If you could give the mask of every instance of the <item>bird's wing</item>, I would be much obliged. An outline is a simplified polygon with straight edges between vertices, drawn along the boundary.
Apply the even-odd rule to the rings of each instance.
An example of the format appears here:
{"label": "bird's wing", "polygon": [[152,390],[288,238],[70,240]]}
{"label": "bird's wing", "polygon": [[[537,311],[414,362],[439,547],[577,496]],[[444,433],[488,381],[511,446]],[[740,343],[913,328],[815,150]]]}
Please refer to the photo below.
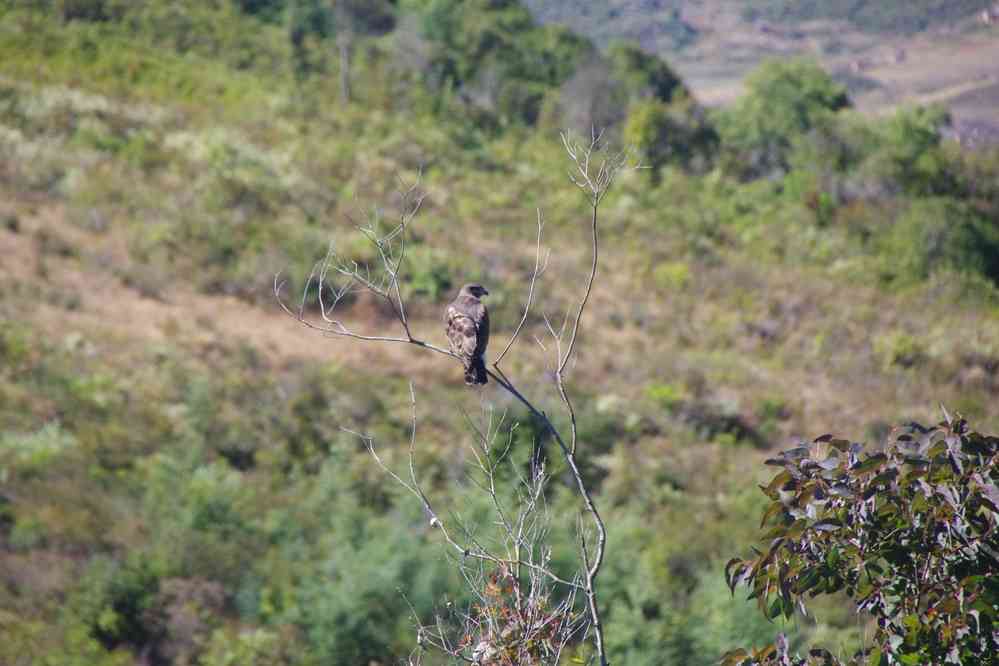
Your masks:
{"label": "bird's wing", "polygon": [[446,315],[446,333],[449,343],[452,352],[463,358],[472,358],[476,353],[478,342],[478,327],[474,319],[453,304],[448,307]]}
{"label": "bird's wing", "polygon": [[488,311],[484,304],[479,304],[480,311],[478,315],[476,323],[477,333],[477,340],[476,355],[484,355],[489,341],[490,331],[490,323]]}

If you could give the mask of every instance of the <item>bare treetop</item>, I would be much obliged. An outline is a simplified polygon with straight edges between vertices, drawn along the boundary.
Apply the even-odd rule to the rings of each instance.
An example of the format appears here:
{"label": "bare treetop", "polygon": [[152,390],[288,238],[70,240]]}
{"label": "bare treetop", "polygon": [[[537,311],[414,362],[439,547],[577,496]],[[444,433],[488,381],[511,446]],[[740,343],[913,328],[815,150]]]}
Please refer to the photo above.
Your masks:
{"label": "bare treetop", "polygon": [[[402,188],[399,218],[387,228],[378,213],[358,229],[375,250],[375,266],[362,265],[337,253],[333,243],[307,279],[297,309],[284,302],[284,281],[275,276],[274,293],[283,310],[303,325],[330,336],[354,341],[407,344],[447,356],[464,365],[466,383],[484,385],[488,378],[527,409],[557,443],[583,505],[578,532],[580,565],[575,576],[562,576],[549,566],[550,548],[546,544],[548,517],[544,491],[551,478],[545,473],[544,455],[532,455],[530,476],[525,477],[513,463],[517,482],[515,511],[498,499],[496,469],[508,459],[516,423],[510,426],[505,444],[488,405],[480,422],[465,416],[474,437],[471,448],[476,487],[491,498],[501,536],[499,549],[484,542],[456,515],[443,519],[419,481],[414,456],[417,427],[416,393],[411,382],[411,432],[408,475],[399,475],[382,460],[371,436],[349,430],[364,442],[378,466],[420,501],[432,525],[456,555],[456,566],[480,603],[462,613],[451,608],[427,625],[418,620],[417,649],[410,663],[419,664],[421,651],[429,646],[470,664],[556,664],[567,644],[591,636],[596,662],[607,665],[596,584],[604,558],[607,531],[577,462],[578,435],[575,409],[566,384],[566,371],[575,354],[582,321],[597,276],[599,252],[599,206],[622,171],[636,167],[629,151],[607,151],[601,134],[594,131],[587,142],[564,132],[560,138],[571,163],[568,179],[585,195],[590,208],[591,268],[578,302],[556,326],[544,312],[546,340],[535,339],[550,361],[553,383],[569,425],[565,436],[548,414],[525,396],[500,366],[514,349],[537,298],[539,281],[551,255],[543,246],[543,216],[538,209],[534,265],[522,315],[502,351],[488,368],[484,356],[490,333],[489,315],[480,297],[489,293],[479,284],[466,285],[444,313],[449,349],[442,348],[414,335],[400,282],[405,272],[410,229],[425,197],[417,182]],[[368,293],[389,306],[398,329],[392,334],[362,332],[351,327],[340,315],[346,297],[357,292]],[[308,306],[313,288],[317,294],[319,319],[311,319]],[[579,594],[586,613],[575,612]],[[584,515],[591,527],[583,527]]]}

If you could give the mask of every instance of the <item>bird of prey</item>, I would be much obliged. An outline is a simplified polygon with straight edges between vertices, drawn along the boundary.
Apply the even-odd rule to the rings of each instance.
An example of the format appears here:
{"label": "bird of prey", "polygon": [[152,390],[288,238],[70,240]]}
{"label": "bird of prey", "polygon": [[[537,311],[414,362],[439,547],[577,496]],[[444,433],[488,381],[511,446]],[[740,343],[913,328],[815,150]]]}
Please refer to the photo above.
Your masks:
{"label": "bird of prey", "polygon": [[446,333],[451,351],[463,361],[465,383],[469,385],[480,385],[488,383],[484,357],[489,338],[489,319],[487,309],[479,298],[489,293],[481,284],[471,283],[462,287],[457,297],[446,309],[445,318]]}

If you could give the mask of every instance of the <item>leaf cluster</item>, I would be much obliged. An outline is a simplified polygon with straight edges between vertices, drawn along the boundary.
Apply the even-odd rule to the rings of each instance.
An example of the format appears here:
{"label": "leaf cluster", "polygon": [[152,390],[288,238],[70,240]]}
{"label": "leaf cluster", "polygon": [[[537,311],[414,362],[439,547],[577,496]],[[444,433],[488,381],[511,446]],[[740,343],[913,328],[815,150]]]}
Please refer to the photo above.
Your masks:
{"label": "leaf cluster", "polygon": [[[762,517],[766,547],[747,559],[732,559],[725,568],[730,589],[746,584],[768,618],[791,617],[796,607],[805,612],[805,599],[844,591],[857,608],[877,621],[866,664],[993,663],[999,647],[997,624],[999,540],[999,438],[972,431],[963,419],[948,420],[930,429],[914,424],[894,430],[882,451],[865,451],[862,445],[827,435],[766,461],[782,469],[762,490],[772,501]],[[781,652],[777,648],[752,655],[740,650],[726,655],[725,664],[767,663]],[[816,650],[811,658],[830,659]]]}

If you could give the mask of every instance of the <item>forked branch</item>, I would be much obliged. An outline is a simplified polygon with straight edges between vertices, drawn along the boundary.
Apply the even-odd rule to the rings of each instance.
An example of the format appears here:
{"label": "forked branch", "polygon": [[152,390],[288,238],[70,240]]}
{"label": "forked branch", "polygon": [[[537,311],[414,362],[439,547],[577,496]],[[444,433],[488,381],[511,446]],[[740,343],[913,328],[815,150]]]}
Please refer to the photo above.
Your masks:
{"label": "forked branch", "polygon": [[[557,663],[563,647],[582,631],[592,630],[596,656],[601,666],[608,666],[596,588],[606,548],[606,528],[576,461],[578,438],[575,410],[565,384],[566,371],[575,354],[581,323],[597,278],[599,259],[599,206],[621,172],[633,166],[628,152],[610,153],[603,148],[601,136],[594,131],[588,142],[580,142],[565,132],[562,143],[572,163],[569,180],[587,196],[590,207],[591,260],[589,274],[578,306],[570,310],[558,332],[544,316],[554,347],[553,375],[556,388],[569,420],[569,437],[565,439],[546,412],[534,405],[500,367],[525,329],[549,255],[542,247],[544,222],[538,210],[535,260],[522,316],[508,341],[486,373],[540,422],[559,446],[598,538],[593,546],[588,545],[580,526],[582,572],[569,580],[549,568],[550,551],[541,546],[547,534],[543,491],[549,480],[542,465],[532,466],[531,478],[518,477],[519,511],[511,514],[500,500],[496,485],[496,465],[506,458],[511,439],[497,461],[493,455],[497,430],[491,422],[482,428],[466,417],[475,436],[472,452],[479,478],[473,483],[490,498],[503,538],[504,552],[495,552],[484,546],[455,518],[456,530],[442,519],[419,481],[415,459],[417,420],[415,391],[410,384],[411,422],[407,478],[395,473],[379,454],[370,436],[348,430],[363,441],[374,460],[389,476],[419,500],[434,527],[456,555],[459,570],[479,596],[480,608],[507,602],[487,591],[511,583],[513,591],[513,610],[521,636],[512,643],[508,642],[510,627],[494,627],[489,615],[463,615],[464,636],[479,635],[477,645],[455,639],[446,629],[447,622],[439,614],[432,625],[419,627],[419,644],[434,646],[455,658],[474,663],[484,663],[499,642],[531,663]],[[274,281],[274,293],[283,311],[302,325],[327,335],[365,342],[408,344],[459,360],[455,353],[414,336],[402,287],[410,225],[425,198],[416,184],[403,187],[400,219],[386,232],[382,232],[379,214],[359,230],[373,246],[379,267],[375,270],[339,255],[332,244],[323,259],[315,265],[305,284],[298,307],[294,309],[284,300],[285,282],[278,274]],[[368,293],[388,304],[399,327],[398,335],[371,334],[353,329],[339,316],[339,308],[352,293]],[[578,623],[572,610],[578,592],[585,596],[587,622]],[[554,606],[547,602],[550,585],[563,586],[568,593]],[[318,321],[310,317],[308,304],[312,289],[317,289]],[[527,573],[527,587],[522,588],[522,571]],[[467,562],[479,562],[479,569],[471,568]]]}

